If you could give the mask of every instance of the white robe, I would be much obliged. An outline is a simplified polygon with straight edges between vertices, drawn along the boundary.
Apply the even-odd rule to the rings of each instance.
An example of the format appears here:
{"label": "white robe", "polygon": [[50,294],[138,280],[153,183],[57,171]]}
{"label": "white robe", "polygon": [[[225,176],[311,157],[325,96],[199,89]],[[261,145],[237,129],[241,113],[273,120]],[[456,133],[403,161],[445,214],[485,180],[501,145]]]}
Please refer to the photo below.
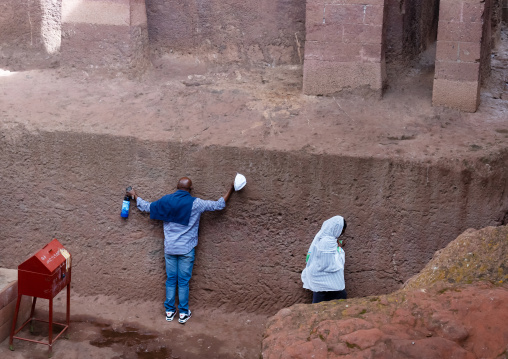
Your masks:
{"label": "white robe", "polygon": [[333,291],[339,291],[345,289],[344,273],[345,253],[343,249],[337,246],[337,239],[342,232],[344,221],[342,216],[336,216],[329,219],[324,222],[321,229],[315,237],[309,249],[309,258],[301,276],[303,287],[314,292]]}

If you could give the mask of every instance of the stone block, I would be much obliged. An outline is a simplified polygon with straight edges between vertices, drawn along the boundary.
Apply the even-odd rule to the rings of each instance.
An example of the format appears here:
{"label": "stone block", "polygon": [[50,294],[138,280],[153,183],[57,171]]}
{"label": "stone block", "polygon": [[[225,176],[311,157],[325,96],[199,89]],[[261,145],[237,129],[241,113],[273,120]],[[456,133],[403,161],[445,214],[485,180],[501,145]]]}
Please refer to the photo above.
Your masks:
{"label": "stone block", "polygon": [[382,44],[382,26],[372,25],[358,25],[350,24],[348,25],[344,25],[343,40],[345,43],[349,42],[367,44]]}
{"label": "stone block", "polygon": [[[326,1],[316,0],[309,0],[306,8],[313,13],[307,15],[307,19],[313,19],[312,23],[306,22],[306,42],[304,68],[304,82],[303,89],[304,93],[314,95],[322,94],[327,95],[339,92],[344,90],[353,92],[360,88],[362,92],[373,91],[381,95],[383,83],[386,76],[385,72],[384,55],[382,51],[384,6],[384,1],[376,0],[330,0]],[[325,22],[320,24],[320,19],[317,13],[322,5],[325,6]]]}
{"label": "stone block", "polygon": [[[17,269],[12,269],[0,268],[0,343],[10,335],[17,299],[18,292]],[[17,324],[19,326],[28,318],[31,307],[31,297],[23,296],[21,301]]]}
{"label": "stone block", "polygon": [[459,22],[461,23],[453,22],[439,21],[438,28],[438,41],[455,41],[476,42],[480,42],[482,37],[482,22],[467,23]]}
{"label": "stone block", "polygon": [[477,4],[465,3],[463,4],[462,13],[462,22],[470,23],[473,22],[482,22],[482,17],[483,17],[485,5],[483,4]]}
{"label": "stone block", "polygon": [[371,25],[379,25],[379,26],[383,25],[384,17],[384,6],[371,5],[367,5],[365,11],[365,17],[364,24]]}
{"label": "stone block", "polygon": [[353,61],[364,62],[381,62],[382,56],[382,47],[378,44],[366,44],[333,42],[327,42],[307,41],[305,51],[305,60],[313,60],[339,62],[349,62]]}
{"label": "stone block", "polygon": [[147,14],[146,9],[145,0],[131,0],[131,6],[130,10],[131,18],[130,25],[133,26],[145,26],[147,23]]}
{"label": "stone block", "polygon": [[481,52],[481,44],[476,42],[460,42],[459,45],[459,60],[463,62],[480,62]]}
{"label": "stone block", "polygon": [[462,3],[458,4],[454,2],[446,1],[441,1],[439,11],[439,20],[446,22],[461,22],[462,18]]}
{"label": "stone block", "polygon": [[363,62],[373,62],[380,63],[384,61],[384,56],[383,49],[381,44],[363,44],[361,49],[360,52],[360,60]]}
{"label": "stone block", "polygon": [[307,24],[306,29],[307,30],[306,35],[306,41],[324,41],[322,42],[331,41],[342,41],[343,35],[343,25],[335,25],[313,24]]}
{"label": "stone block", "polygon": [[481,4],[485,3],[485,0],[443,0],[449,3],[455,4],[455,5],[460,7],[463,4]]}
{"label": "stone block", "polygon": [[462,81],[443,79],[434,79],[433,92],[432,100],[433,106],[443,106],[452,108],[467,112],[475,112],[478,107],[480,99],[480,88],[479,81]]}
{"label": "stone block", "polygon": [[383,0],[320,0],[327,4],[350,4],[371,5],[379,5],[383,6],[385,1]]}
{"label": "stone block", "polygon": [[480,63],[451,62],[437,61],[435,65],[435,79],[443,79],[459,81],[479,81],[479,73]]}
{"label": "stone block", "polygon": [[324,19],[325,15],[325,5],[323,4],[317,4],[313,2],[307,2],[306,9],[306,24],[323,24]]}
{"label": "stone block", "polygon": [[17,274],[14,282],[11,282],[6,285],[2,287],[0,287],[0,310],[10,303],[11,302],[16,299],[17,295],[18,288],[17,283]]}
{"label": "stone block", "polygon": [[[8,309],[5,313],[5,322],[2,324],[0,324],[0,342],[4,341],[5,339],[9,337],[12,329],[12,323],[14,315],[15,307],[17,299],[16,299],[3,309]],[[18,328],[28,319],[30,314],[32,301],[32,297],[24,296],[23,295],[20,305],[16,327]]]}
{"label": "stone block", "polygon": [[325,42],[307,41],[305,49],[305,61],[310,60],[314,60],[338,62],[343,62],[360,61],[361,59],[362,44],[350,44],[339,42]]}
{"label": "stone block", "polygon": [[363,24],[365,14],[364,13],[364,6],[356,4],[351,5],[349,4],[338,4],[334,5],[326,5],[325,10],[325,23],[330,24]]}
{"label": "stone block", "polygon": [[6,324],[4,323],[8,323],[12,324],[12,320],[15,309],[17,298],[17,294],[16,297],[5,306],[4,307],[0,309],[0,326]]}
{"label": "stone block", "polygon": [[306,60],[304,68],[303,90],[306,95],[329,95],[343,91],[354,91],[359,88],[368,89],[369,91],[381,94],[384,78],[383,66],[379,63],[341,62],[333,62],[313,60]]}
{"label": "stone block", "polygon": [[436,57],[436,61],[457,61],[459,58],[459,41],[437,41]]}
{"label": "stone block", "polygon": [[62,0],[62,38],[61,53],[62,65],[92,71],[100,71],[114,75],[124,72],[132,76],[143,73],[150,64],[146,9],[144,0]]}
{"label": "stone block", "polygon": [[62,0],[62,23],[89,23],[105,25],[116,25],[121,26],[130,25],[130,0]]}

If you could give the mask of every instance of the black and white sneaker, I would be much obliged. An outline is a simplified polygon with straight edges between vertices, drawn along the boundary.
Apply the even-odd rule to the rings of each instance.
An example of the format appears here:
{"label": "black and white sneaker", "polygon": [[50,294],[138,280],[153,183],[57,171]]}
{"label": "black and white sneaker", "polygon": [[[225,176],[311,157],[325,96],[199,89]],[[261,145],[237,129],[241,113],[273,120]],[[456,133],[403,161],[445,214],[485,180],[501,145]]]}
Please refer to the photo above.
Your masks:
{"label": "black and white sneaker", "polygon": [[174,318],[176,314],[176,310],[175,312],[171,311],[167,311],[166,314],[166,321],[173,321]]}
{"label": "black and white sneaker", "polygon": [[187,314],[180,313],[179,318],[179,323],[184,324],[190,319],[191,315],[191,311],[189,309],[189,313]]}

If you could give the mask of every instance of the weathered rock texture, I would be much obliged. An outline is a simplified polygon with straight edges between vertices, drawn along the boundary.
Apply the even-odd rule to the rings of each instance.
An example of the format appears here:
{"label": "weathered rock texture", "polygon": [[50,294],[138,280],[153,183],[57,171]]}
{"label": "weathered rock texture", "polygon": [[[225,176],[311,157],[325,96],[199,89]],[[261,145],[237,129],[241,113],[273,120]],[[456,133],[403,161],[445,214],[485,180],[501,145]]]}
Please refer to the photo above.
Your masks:
{"label": "weathered rock texture", "polygon": [[440,7],[438,0],[339,0],[287,0],[247,2],[236,0],[213,0],[189,2],[173,0],[29,0],[22,2],[15,0],[3,0],[0,13],[0,66],[13,70],[62,66],[67,68],[118,75],[138,76],[153,64],[160,71],[172,71],[175,61],[185,59],[190,63],[204,66],[273,66],[303,63],[303,93],[311,95],[332,95],[343,92],[351,92],[380,97],[387,84],[386,57],[393,68],[392,79],[396,81],[404,69],[435,41],[439,20],[439,41],[433,101],[435,105],[442,105],[466,111],[475,111],[479,103],[480,84],[489,75],[491,42],[500,39],[501,0],[442,0]]}
{"label": "weathered rock texture", "polygon": [[[469,230],[443,249],[405,289],[385,296],[335,301],[309,305],[297,305],[282,310],[269,320],[263,343],[263,358],[389,358],[506,358],[508,351],[508,332],[506,325],[508,314],[506,303],[508,299],[508,226],[495,228],[491,227],[478,231]],[[442,282],[442,273],[447,273]]]}
{"label": "weathered rock texture", "polygon": [[490,72],[491,28],[491,1],[469,0],[462,1],[444,0],[440,2],[440,12],[437,47],[435,76],[433,92],[433,104],[446,106],[470,112],[475,112],[480,102],[480,88],[482,79],[487,78]]}
{"label": "weathered rock texture", "polygon": [[59,55],[61,39],[61,0],[32,0],[20,1],[9,0],[0,2],[0,68],[8,68],[14,71],[42,68],[55,67],[59,65]]}
{"label": "weathered rock texture", "polygon": [[403,287],[408,290],[427,287],[437,282],[442,281],[449,283],[457,283],[468,284],[483,280],[488,280],[497,284],[502,284],[508,282],[508,226],[494,228],[488,228],[478,231],[469,229],[443,249],[436,252],[433,258],[419,274],[409,280]]}
{"label": "weathered rock texture", "polygon": [[305,0],[263,0],[252,2],[237,0],[177,1],[155,0],[146,0],[150,40],[155,57],[163,57],[169,53],[191,54],[201,59],[221,64],[232,63],[276,65],[287,64],[301,64],[303,60],[303,48],[305,40]]}
{"label": "weathered rock texture", "polygon": [[383,36],[384,10],[384,3],[377,0],[369,0],[365,1],[351,0],[335,2],[329,2],[321,0],[307,1],[306,22],[306,37],[303,92],[310,95],[328,95],[343,91],[356,91],[360,89],[376,93],[380,96],[386,78],[384,42]]}
{"label": "weathered rock texture", "polygon": [[145,0],[62,0],[62,64],[67,67],[73,67],[81,69],[92,69],[114,74],[118,72],[136,75],[143,73],[149,65],[149,48]]}
{"label": "weathered rock texture", "polygon": [[346,253],[348,294],[358,296],[389,293],[399,288],[407,279],[421,270],[435,252],[467,228],[503,223],[508,206],[507,153],[500,153],[480,161],[460,162],[446,161],[434,165],[395,160],[255,149],[195,145],[162,141],[142,141],[130,137],[58,132],[28,132],[21,126],[5,125],[0,135],[0,170],[4,191],[0,199],[0,216],[2,222],[0,267],[14,268],[55,236],[73,255],[73,287],[76,292],[88,295],[103,294],[125,299],[164,299],[163,226],[133,209],[127,222],[119,217],[124,188],[132,184],[146,200],[154,200],[173,190],[179,177],[187,175],[194,179],[195,195],[208,199],[217,199],[221,196],[237,171],[246,175],[249,184],[243,191],[234,195],[224,213],[207,213],[203,214],[191,293],[191,305],[217,307],[229,310],[271,313],[295,303],[308,302],[311,296],[301,288],[300,274],[310,242],[324,220],[338,213],[348,219],[351,241]]}

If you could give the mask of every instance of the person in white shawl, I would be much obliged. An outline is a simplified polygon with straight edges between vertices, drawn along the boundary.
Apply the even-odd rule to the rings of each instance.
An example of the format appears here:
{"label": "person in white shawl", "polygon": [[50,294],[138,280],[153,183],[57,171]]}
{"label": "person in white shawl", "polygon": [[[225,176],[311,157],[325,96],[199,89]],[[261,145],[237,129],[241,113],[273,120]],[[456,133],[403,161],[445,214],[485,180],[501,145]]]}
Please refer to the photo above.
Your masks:
{"label": "person in white shawl", "polygon": [[344,273],[345,253],[342,247],[346,244],[344,239],[337,242],[339,237],[344,233],[347,226],[346,222],[342,216],[334,216],[324,222],[320,230],[316,235],[308,251],[306,267],[302,272],[301,277],[303,284],[303,288],[313,291],[313,303],[337,299],[347,299],[347,294],[345,288]]}

